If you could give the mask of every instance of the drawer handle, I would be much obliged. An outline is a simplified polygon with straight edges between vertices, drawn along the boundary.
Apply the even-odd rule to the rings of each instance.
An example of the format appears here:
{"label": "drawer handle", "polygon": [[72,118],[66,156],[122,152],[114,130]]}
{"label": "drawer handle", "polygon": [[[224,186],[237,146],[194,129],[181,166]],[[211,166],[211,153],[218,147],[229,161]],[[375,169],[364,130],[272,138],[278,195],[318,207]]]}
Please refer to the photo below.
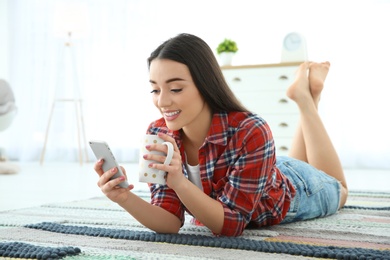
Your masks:
{"label": "drawer handle", "polygon": [[283,122],[279,124],[279,127],[284,128],[288,127],[288,124],[284,122]]}
{"label": "drawer handle", "polygon": [[279,80],[288,80],[288,77],[285,75],[281,75],[279,78]]}
{"label": "drawer handle", "polygon": [[281,98],[279,101],[279,103],[284,103],[282,104],[288,103],[288,100],[284,98]]}
{"label": "drawer handle", "polygon": [[233,80],[235,82],[241,82],[241,78],[239,77],[234,77]]}
{"label": "drawer handle", "polygon": [[280,149],[278,150],[283,151],[288,151],[288,147],[284,146],[282,146],[278,148]]}

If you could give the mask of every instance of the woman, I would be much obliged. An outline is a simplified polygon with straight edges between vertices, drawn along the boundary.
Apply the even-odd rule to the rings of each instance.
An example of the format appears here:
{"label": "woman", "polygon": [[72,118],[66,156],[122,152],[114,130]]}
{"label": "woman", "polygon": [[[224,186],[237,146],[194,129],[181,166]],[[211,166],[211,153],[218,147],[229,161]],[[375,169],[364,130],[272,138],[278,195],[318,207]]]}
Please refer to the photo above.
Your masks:
{"label": "woman", "polygon": [[[126,189],[116,187],[125,178],[109,180],[116,172],[115,168],[106,172],[101,171],[102,159],[96,163],[95,168],[100,177],[98,184],[102,191],[108,198],[117,203],[145,226],[159,233],[177,233],[184,222],[184,211],[189,212],[196,220],[210,229],[215,235],[232,236],[240,236],[245,228],[286,223],[329,215],[334,213],[345,204],[348,192],[343,170],[336,152],[329,138],[317,111],[321,93],[329,67],[329,62],[319,63],[305,62],[298,69],[296,80],[287,91],[287,95],[298,104],[300,112],[300,122],[292,147],[290,157],[276,157],[272,133],[265,120],[247,110],[241,105],[227,85],[212,50],[202,39],[190,34],[181,34],[160,45],[151,55],[148,60],[151,89],[154,104],[164,117],[151,123],[147,131],[151,134],[157,134],[164,140],[173,143],[175,151],[170,165],[152,164],[148,166],[167,172],[166,185],[150,184],[151,196],[151,204],[131,192],[132,184]],[[166,146],[157,144],[146,146],[148,150],[166,151]],[[145,155],[145,159],[163,162],[166,157],[157,155]]]}

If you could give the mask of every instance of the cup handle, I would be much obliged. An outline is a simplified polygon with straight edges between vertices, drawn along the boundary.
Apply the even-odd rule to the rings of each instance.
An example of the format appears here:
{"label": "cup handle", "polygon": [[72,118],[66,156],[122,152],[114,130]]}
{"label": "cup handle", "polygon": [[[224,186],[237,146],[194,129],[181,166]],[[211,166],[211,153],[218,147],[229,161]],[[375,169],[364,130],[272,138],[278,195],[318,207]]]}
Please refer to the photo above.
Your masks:
{"label": "cup handle", "polygon": [[168,150],[166,158],[164,162],[165,165],[170,164],[171,161],[173,156],[174,149],[172,143],[168,142],[163,142],[163,144],[167,146]]}
{"label": "cup handle", "polygon": [[[172,160],[173,154],[174,149],[172,143],[168,142],[163,142],[162,144],[166,145],[168,149],[166,158],[164,162],[164,165],[170,164],[171,160]],[[165,176],[166,174],[166,172],[165,171],[159,170],[159,174]]]}

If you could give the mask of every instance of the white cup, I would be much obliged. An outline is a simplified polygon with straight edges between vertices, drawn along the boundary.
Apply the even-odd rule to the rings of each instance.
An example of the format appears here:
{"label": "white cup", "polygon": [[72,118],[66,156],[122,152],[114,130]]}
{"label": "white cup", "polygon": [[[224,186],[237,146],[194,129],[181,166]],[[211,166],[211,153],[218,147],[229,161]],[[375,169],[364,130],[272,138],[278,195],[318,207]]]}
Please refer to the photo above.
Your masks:
{"label": "white cup", "polygon": [[[166,142],[162,139],[155,135],[145,135],[142,140],[140,149],[139,168],[139,181],[148,183],[165,184],[166,182],[166,172],[152,168],[148,168],[150,163],[158,163],[153,160],[147,160],[142,157],[146,154],[157,154],[162,155],[167,157],[163,164],[167,165],[171,163],[174,149],[172,143]],[[162,144],[166,145],[168,149],[168,153],[166,154],[162,152],[156,151],[150,151],[146,149],[146,145],[150,145],[152,144]]]}

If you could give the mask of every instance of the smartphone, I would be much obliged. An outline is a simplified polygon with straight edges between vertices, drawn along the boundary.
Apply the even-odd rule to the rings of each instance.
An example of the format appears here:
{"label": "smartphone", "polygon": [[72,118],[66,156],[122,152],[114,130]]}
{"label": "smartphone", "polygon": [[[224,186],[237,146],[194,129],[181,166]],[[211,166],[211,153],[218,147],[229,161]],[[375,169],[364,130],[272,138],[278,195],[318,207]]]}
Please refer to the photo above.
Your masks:
{"label": "smartphone", "polygon": [[[115,158],[112,152],[107,143],[103,141],[91,140],[89,144],[97,159],[99,159],[103,158],[104,162],[102,166],[103,171],[105,172],[115,167],[118,169],[117,173],[110,179],[114,179],[124,175]],[[127,188],[129,185],[127,181],[125,180],[119,184],[120,187]]]}

